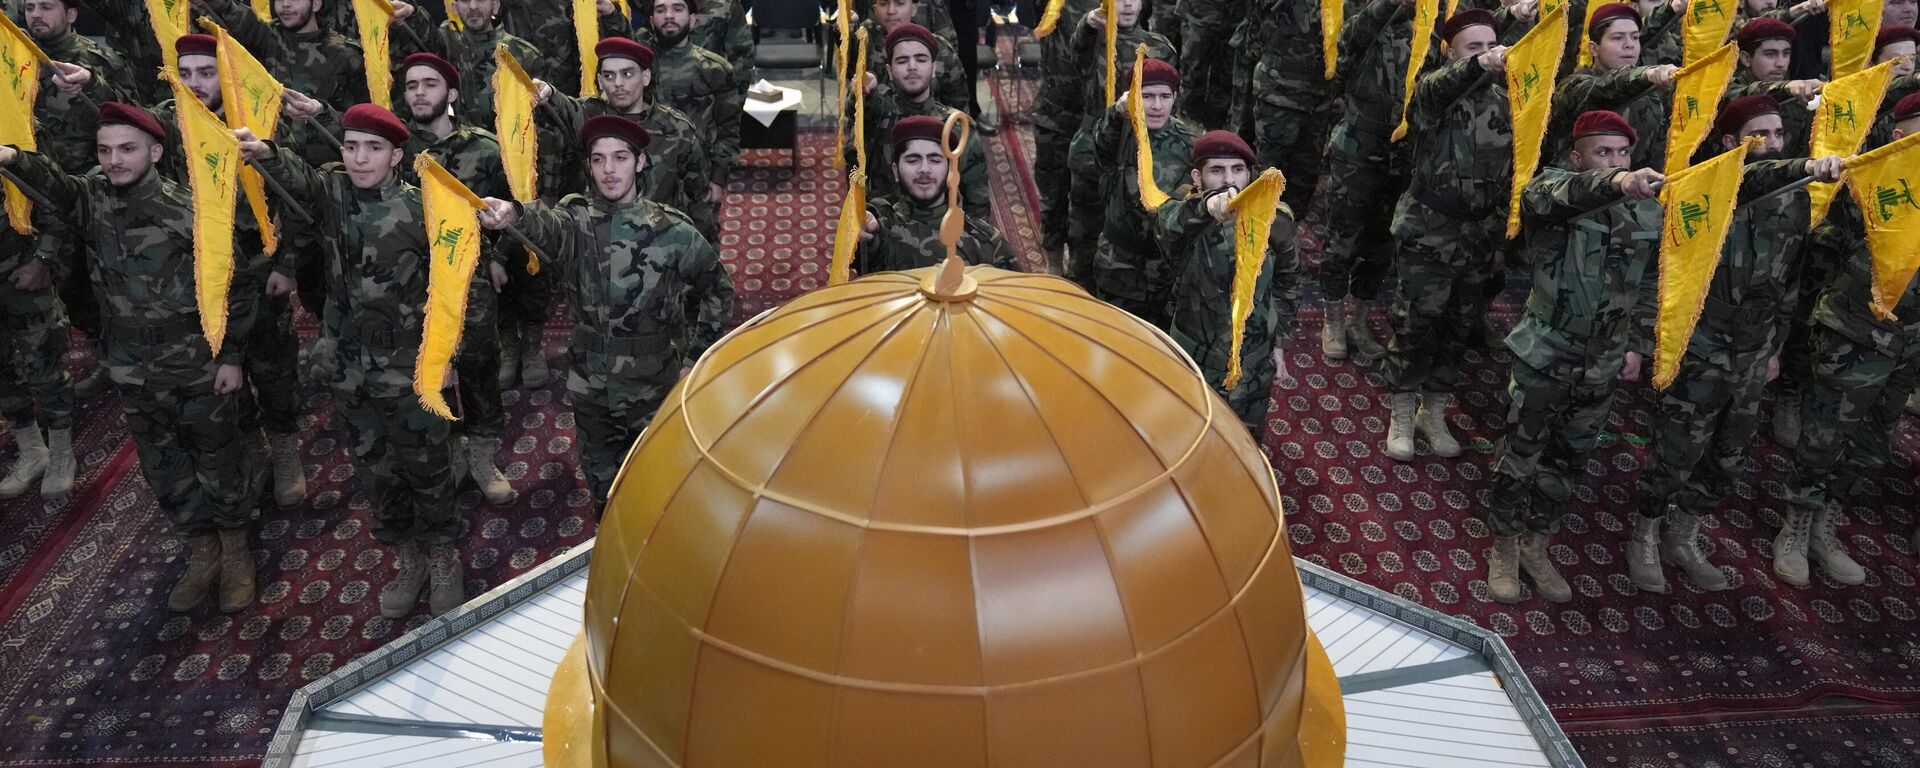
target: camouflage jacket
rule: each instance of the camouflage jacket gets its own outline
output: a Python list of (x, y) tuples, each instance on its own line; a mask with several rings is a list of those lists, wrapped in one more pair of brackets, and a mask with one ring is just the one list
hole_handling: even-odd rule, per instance
[[(1074, 31), (1073, 44), (1075, 63), (1073, 79), (1079, 92), (1078, 102), (1069, 106), (1080, 116), (1080, 126), (1090, 126), (1113, 102), (1104, 98), (1107, 67), (1103, 30), (1094, 27), (1084, 19)], [(1127, 90), (1129, 74), (1138, 44), (1147, 43), (1147, 57), (1177, 63), (1177, 50), (1165, 36), (1136, 24), (1133, 28), (1121, 29), (1116, 37), (1115, 77), (1120, 79), (1115, 88), (1116, 97)]]
[[(931, 97), (919, 102), (907, 98), (889, 85), (880, 85), (866, 97), (864, 114), (866, 119), (865, 134), (869, 167), (866, 174), (870, 200), (888, 199), (900, 194), (900, 186), (894, 176), (888, 135), (893, 125), (907, 116), (926, 115), (943, 120), (958, 110)], [(988, 168), (983, 137), (974, 131), (962, 152), (960, 191), (966, 216), (983, 221), (992, 221)], [(848, 145), (843, 152), (849, 168), (853, 167), (856, 157), (852, 131), (853, 106), (850, 102), (845, 119)]]
[(1069, 132), (1076, 130), (1080, 124), (1079, 103), (1082, 71), (1077, 68), (1075, 41), (1077, 31), (1082, 25), (1087, 14), (1102, 5), (1098, 0), (1065, 0), (1055, 31), (1049, 37), (1042, 39), (1041, 80), (1035, 97), (1040, 104), (1031, 111), (1031, 117), (1038, 124), (1057, 130)]
[[(1641, 66), (1673, 65), (1678, 66), (1682, 65), (1684, 41), (1681, 36), (1682, 15), (1673, 11), (1670, 4), (1663, 2), (1657, 4), (1646, 18), (1641, 37), (1641, 52), (1638, 62)], [(1707, 12), (1716, 7), (1731, 13), (1735, 6), (1742, 5), (1738, 0), (1700, 0), (1697, 10)]]
[(1862, 152), (1882, 146), (1892, 141), (1893, 122), (1892, 118), (1895, 107), (1903, 98), (1914, 93), (1920, 93), (1920, 71), (1895, 78), (1891, 81), (1875, 118), (1874, 123), (1861, 147)]
[[(1112, 243), (1114, 257), (1133, 259), (1152, 257), (1154, 262), (1161, 262), (1154, 234), (1154, 211), (1144, 209), (1141, 202), (1138, 170), (1138, 157), (1132, 123), (1126, 110), (1115, 107), (1106, 111), (1095, 127), (1096, 156), (1103, 162), (1101, 187), (1107, 191), (1102, 239)], [(1171, 193), (1189, 182), (1190, 160), (1193, 144), (1204, 131), (1191, 121), (1175, 115), (1160, 129), (1148, 129), (1155, 183), (1162, 191)], [(1138, 263), (1116, 264), (1101, 263), (1103, 269), (1143, 269), (1149, 265)], [(1171, 278), (1170, 274), (1149, 275), (1150, 285), (1164, 286)]]
[(443, 137), (437, 137), (418, 125), (412, 125), (409, 139), (404, 146), (406, 157), (402, 160), (403, 178), (411, 185), (419, 181), (413, 171), (414, 158), (422, 152), (428, 152), (444, 167), (479, 197), (512, 198), (502, 163), (500, 145), (493, 132), (456, 120), (452, 131)]
[[(336, 340), (340, 363), (332, 381), (336, 389), (363, 391), (375, 397), (398, 397), (410, 392), (422, 330), (429, 275), (430, 250), (419, 190), (395, 176), (379, 189), (358, 190), (338, 166), (311, 167), (288, 148), (277, 147), (273, 156), (259, 165), (317, 220), (327, 289), (321, 324), (322, 335)], [(477, 294), (491, 291), (484, 269), (476, 269), (470, 284), (462, 339), (491, 338), (480, 326), (491, 319), (487, 297)], [(283, 262), (274, 272), (293, 277), (299, 265)], [(312, 258), (304, 251), (295, 258)]]
[(1258, 100), (1272, 107), (1300, 111), (1314, 111), (1321, 108), (1330, 89), (1324, 77), (1324, 61), (1320, 3), (1295, 0), (1252, 0), (1261, 24), (1253, 42), (1259, 46), (1260, 54), (1254, 73)]
[[(542, 55), (544, 71), (559, 80), (553, 84), (569, 94), (577, 93), (578, 78), (571, 75), (579, 72), (581, 63), (573, 20), (572, 4), (566, 0), (502, 0), (494, 25), (507, 34), (531, 44)], [(461, 67), (463, 83), (467, 83), (466, 69)], [(520, 58), (523, 67), (531, 66), (526, 59)], [(529, 69), (529, 74), (536, 77), (542, 76)]]
[(1475, 58), (1466, 58), (1423, 75), (1416, 84), (1408, 120), (1415, 161), (1407, 190), (1400, 200), (1392, 225), (1393, 234), (1403, 239), (1418, 237), (1435, 214), (1460, 228), (1479, 227), (1486, 231), (1485, 241), (1503, 241), (1512, 181), (1512, 127), (1504, 75), (1489, 74)]
[[(972, 86), (966, 79), (966, 73), (956, 47), (948, 38), (937, 36), (938, 50), (933, 52), (935, 67), (933, 86), (934, 97), (944, 104), (967, 104), (972, 98)], [(887, 79), (887, 53), (885, 49), (885, 32), (878, 22), (870, 20), (861, 25), (868, 30), (869, 52), (868, 71), (883, 81)]]
[(210, 0), (209, 5), (217, 21), (240, 43), (256, 56), (274, 77), (287, 87), (317, 99), (338, 110), (369, 100), (361, 48), (357, 42), (325, 28), (312, 33), (295, 32), (279, 25), (261, 22), (247, 3), (236, 0)]
[[(1880, 318), (1872, 309), (1873, 257), (1866, 244), (1863, 214), (1849, 193), (1842, 191), (1836, 199), (1820, 234), (1827, 242), (1840, 244), (1843, 263), (1836, 265), (1836, 273), (1817, 299), (1812, 311), (1812, 322), (1883, 355), (1897, 359), (1913, 359), (1920, 342), (1920, 280), (1910, 279), (1904, 291), (1895, 298), (1893, 309), (1894, 319)], [(1902, 195), (1886, 201), (1883, 211), (1892, 214), (1895, 222), (1920, 216), (1920, 205)]]
[[(505, 32), (498, 24), (484, 33), (469, 28), (458, 32), (445, 23), (437, 27), (429, 26), (424, 14), (414, 13), (402, 22), (424, 43), (428, 51), (446, 58), (460, 71), (462, 85), (454, 112), (477, 125), (492, 125), (495, 121), (494, 98), (492, 79), (496, 66), (493, 55), (497, 47), (505, 46), (531, 77), (552, 81), (557, 79), (547, 57), (530, 42)], [(407, 56), (418, 51), (408, 34), (394, 35), (391, 54), (395, 67)], [(403, 84), (396, 78), (396, 90)]]
[(755, 67), (755, 44), (752, 28), (747, 25), (744, 0), (705, 0), (702, 11), (689, 34), (692, 43), (724, 57), (732, 67), (735, 81), (742, 93), (750, 85)]
[[(1507, 343), (1519, 360), (1537, 369), (1548, 369), (1565, 360), (1594, 360), (1616, 354), (1624, 347), (1643, 353), (1649, 352), (1657, 273), (1652, 264), (1661, 233), (1662, 210), (1656, 198), (1625, 202), (1612, 181), (1619, 170), (1600, 170), (1578, 173), (1547, 166), (1526, 186), (1521, 199), (1525, 256), (1532, 269), (1532, 287), (1522, 319)], [(1581, 215), (1617, 202), (1592, 215)]]
[[(575, 331), (576, 363), (585, 373), (617, 377), (649, 366), (636, 366), (631, 359), (678, 353), (695, 360), (720, 338), (729, 324), (734, 294), (733, 283), (715, 251), (682, 213), (643, 198), (623, 205), (576, 193), (553, 205), (532, 202), (522, 205), (521, 228), (549, 257), (569, 288)], [(688, 309), (697, 306), (697, 315), (689, 321)]]
[(1671, 108), (1672, 89), (1655, 86), (1648, 77), (1649, 67), (1632, 67), (1609, 71), (1588, 67), (1575, 70), (1560, 82), (1554, 95), (1542, 152), (1543, 164), (1564, 164), (1571, 149), (1573, 123), (1583, 112), (1599, 110), (1614, 111), (1624, 116), (1640, 137), (1633, 147), (1632, 167), (1664, 168), (1666, 130)]
[[(106, 27), (105, 39), (107, 47), (119, 53), (130, 66), (130, 82), (140, 103), (153, 104), (168, 97), (169, 87), (156, 77), (165, 60), (144, 0), (91, 0), (88, 5), (98, 12)], [(172, 0), (183, 4), (191, 0)]]
[[(231, 290), (228, 299), (229, 330), (216, 360), (201, 330), (196, 291), (194, 244), (194, 207), (190, 191), (152, 171), (128, 187), (116, 189), (102, 176), (70, 176), (44, 155), (22, 151), (10, 170), (48, 197), (59, 209), (74, 211), (75, 232), (90, 250), (89, 263), (108, 343), (107, 366), (117, 383), (163, 387), (186, 385), (204, 380), (216, 364), (239, 364), (244, 351), (245, 330), (253, 320), (258, 290)], [(235, 255), (260, 252), (256, 233), (240, 225), (251, 217), (236, 216)], [(235, 286), (241, 285), (245, 266), (236, 271)]]
[(1754, 357), (1775, 355), (1785, 339), (1789, 323), (1797, 316), (1805, 243), (1810, 222), (1810, 202), (1805, 189), (1758, 199), (1806, 175), (1804, 159), (1752, 161), (1744, 169), (1739, 201), (1686, 355), (1727, 372), (1742, 370)]
[(93, 103), (63, 94), (52, 82), (53, 68), (41, 66), (39, 91), (34, 111), (38, 149), (54, 159), (66, 173), (79, 174), (97, 165), (95, 149), (98, 124), (97, 104), (134, 97), (129, 65), (115, 52), (69, 30), (63, 37), (48, 41), (36, 41), (47, 55), (55, 61), (76, 64), (89, 70), (93, 78), (82, 91)]
[[(1205, 371), (1225, 370), (1230, 357), (1232, 292), (1235, 273), (1234, 224), (1215, 220), (1205, 207), (1208, 193), (1191, 192), (1162, 204), (1155, 216), (1155, 232), (1162, 252), (1166, 254), (1174, 275), (1170, 302), (1171, 332)], [(1266, 256), (1256, 281), (1253, 308), (1243, 333), (1243, 356), (1266, 354), (1273, 346), (1275, 338), (1291, 332), (1301, 294), (1302, 272), (1295, 240), (1296, 228), (1292, 210), (1281, 202), (1269, 233)]]
[[(700, 132), (683, 112), (663, 104), (647, 104), (640, 112), (624, 115), (645, 127), (650, 135), (646, 168), (640, 182), (641, 196), (681, 211), (698, 220), (714, 215), (709, 197), (710, 185), (716, 181), (710, 172)], [(563, 158), (564, 168), (556, 175), (554, 185), (542, 180), (542, 190), (557, 197), (587, 190), (587, 147), (578, 145), (579, 130), (588, 117), (614, 113), (612, 105), (598, 97), (579, 99), (556, 93), (547, 101), (552, 110), (536, 110), (536, 120), (548, 129), (541, 132), (541, 155)]]
[[(899, 199), (869, 203), (868, 210), (878, 220), (879, 228), (871, 238), (860, 243), (855, 257), (854, 270), (861, 275), (936, 266), (946, 258), (946, 248), (940, 239), (941, 225), (949, 209), (944, 194), (933, 203), (923, 203), (900, 194)], [(1020, 263), (998, 230), (982, 220), (965, 214), (965, 227), (956, 247), (957, 254), (968, 265), (985, 264), (1012, 271), (1021, 271)]]
[[(920, 0), (914, 21), (932, 31), (935, 35), (948, 40), (958, 40), (957, 32), (946, 0)], [(1068, 0), (1062, 14), (1062, 22), (1058, 29), (1069, 29), (1066, 25), (1070, 15), (1082, 15), (1094, 8), (1099, 7), (1099, 0)], [(873, 19), (872, 0), (856, 0), (850, 5), (864, 22)], [(1074, 5), (1084, 6), (1075, 13)], [(1031, 21), (1037, 25), (1038, 18)]]
[(673, 107), (686, 115), (700, 132), (706, 147), (709, 172), (716, 181), (725, 179), (738, 164), (740, 155), (740, 126), (745, 98), (744, 91), (735, 87), (732, 66), (720, 55), (688, 43), (672, 47), (657, 49), (649, 98)]
[(1345, 107), (1341, 121), (1348, 129), (1389, 136), (1400, 122), (1405, 94), (1405, 77), (1412, 33), (1412, 9), (1397, 0), (1373, 0), (1343, 26), (1339, 47), (1337, 78), (1345, 94)]

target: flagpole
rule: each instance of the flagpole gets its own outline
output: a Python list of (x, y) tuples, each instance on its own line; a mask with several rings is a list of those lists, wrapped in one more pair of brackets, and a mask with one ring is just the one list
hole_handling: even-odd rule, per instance
[[(1802, 188), (1816, 181), (1815, 177), (1807, 176), (1761, 195), (1747, 200), (1740, 204), (1749, 205)], [(1574, 217), (1576, 220), (1590, 217), (1632, 201), (1632, 198), (1625, 198), (1588, 210)], [(1656, 193), (1664, 186), (1665, 181), (1655, 181), (1652, 186)]]
[(249, 158), (245, 161), (254, 169), (272, 191), (283, 198), (287, 204), (284, 208), (292, 210), (299, 216), (302, 221), (310, 225), (317, 224), (311, 215), (299, 205), (299, 201), (287, 190), (256, 160)]
[(50, 211), (59, 209), (38, 190), (25, 182), (19, 177), (6, 168), (0, 168), (0, 176), (18, 188), (37, 204)]
[(522, 245), (534, 253), (539, 260), (544, 263), (551, 263), (551, 260), (543, 250), (536, 245), (520, 230), (512, 224), (507, 224), (500, 229), (512, 237)]
[[(1585, 219), (1630, 202), (1634, 202), (1637, 199), (1623, 196), (1621, 199), (1587, 210), (1573, 217), (1573, 220)], [(1652, 181), (1651, 186), (1656, 194), (1664, 187), (1665, 181)]]
[(314, 132), (321, 136), (334, 150), (338, 151), (343, 148), (339, 139), (335, 137), (313, 117), (309, 116), (304, 116), (301, 118), (314, 129)]

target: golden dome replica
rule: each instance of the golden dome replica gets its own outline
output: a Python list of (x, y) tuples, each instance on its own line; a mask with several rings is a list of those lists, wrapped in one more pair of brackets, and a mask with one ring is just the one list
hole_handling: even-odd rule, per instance
[(634, 768), (1141, 768), (1174, 766), (1329, 767), (1343, 764), (1345, 720), (1335, 673), (1308, 626), (1271, 469), (1253, 439), (1184, 353), (1159, 331), (1058, 278), (975, 267), (963, 273), (951, 257), (945, 267), (876, 275), (813, 292), (747, 323), (711, 349), (672, 393), (629, 457), (604, 513), (587, 580), (584, 629), (560, 664), (548, 696), (543, 733), (547, 766)]

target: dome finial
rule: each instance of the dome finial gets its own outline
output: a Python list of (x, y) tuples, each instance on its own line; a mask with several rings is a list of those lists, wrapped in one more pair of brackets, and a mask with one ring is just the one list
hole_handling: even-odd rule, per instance
[(930, 282), (922, 285), (923, 294), (938, 301), (963, 301), (971, 298), (977, 290), (977, 283), (964, 275), (965, 264), (958, 255), (957, 245), (965, 227), (965, 216), (960, 205), (960, 161), (970, 136), (970, 124), (965, 114), (957, 110), (947, 116), (942, 133), (942, 150), (948, 162), (947, 175), (947, 198), (948, 209), (943, 218), (940, 239), (946, 247), (947, 255), (939, 270)]

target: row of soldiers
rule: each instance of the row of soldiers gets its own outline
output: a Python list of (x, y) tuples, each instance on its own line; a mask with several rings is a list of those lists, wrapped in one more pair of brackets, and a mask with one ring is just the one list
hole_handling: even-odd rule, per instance
[[(64, 367), (73, 328), (98, 342), (99, 377), (114, 385), (155, 501), (188, 543), (188, 565), (167, 600), (179, 612), (211, 600), (229, 613), (252, 603), (255, 577), (249, 534), (264, 495), (290, 507), (306, 497), (292, 300), (320, 321), (308, 376), (327, 385), (372, 511), (373, 535), (393, 551), (398, 571), (379, 595), (383, 615), (405, 617), (423, 596), (436, 613), (465, 599), (455, 489), (470, 478), (490, 504), (515, 497), (496, 463), (503, 429), (502, 388), (543, 385), (549, 375), (543, 341), (551, 291), (567, 290), (573, 325), (567, 384), (590, 488), (604, 503), (624, 454), (690, 360), (719, 338), (731, 315), (733, 288), (714, 248), (722, 184), (736, 159), (740, 89), (725, 58), (689, 41), (694, 33), (727, 40), (741, 26), (704, 23), (683, 0), (654, 1), (645, 30), (630, 36), (611, 3), (600, 3), (604, 38), (594, 47), (596, 96), (572, 96), (578, 76), (536, 65), (542, 199), (512, 203), (492, 118), (492, 52), (516, 50), (497, 0), (451, 4), (462, 24), (429, 25), (410, 5), (395, 3), (393, 40), (394, 112), (367, 102), (361, 62), (314, 77), (319, 59), (354, 49), (318, 0), (278, 0), (272, 22), (260, 22), (245, 3), (201, 0), (194, 10), (217, 22), (285, 84), (283, 117), (273, 137), (236, 130), (246, 161), (264, 176), (280, 242), (271, 250), (243, 202), (234, 215), (235, 268), (218, 358), (201, 330), (194, 263), (195, 218), (175, 100), (152, 99), (123, 54), (74, 32), (80, 0), (28, 0), (17, 18), (50, 59), (34, 109), (35, 151), (0, 146), (0, 168), (34, 200), (30, 236), (14, 221), (0, 233), (0, 396), (20, 453), (0, 483), (0, 499), (38, 491), (51, 500), (70, 492), (75, 468), (71, 435), (74, 398), (91, 394)], [(458, 352), (441, 387), (461, 418), (452, 423), (423, 409), (414, 382), (432, 248), (411, 159), (424, 153), (494, 205), (489, 225), (516, 211), (531, 245), (491, 238), (468, 291)], [(180, 90), (217, 115), (225, 114), (220, 39), (191, 33), (172, 41)]]

